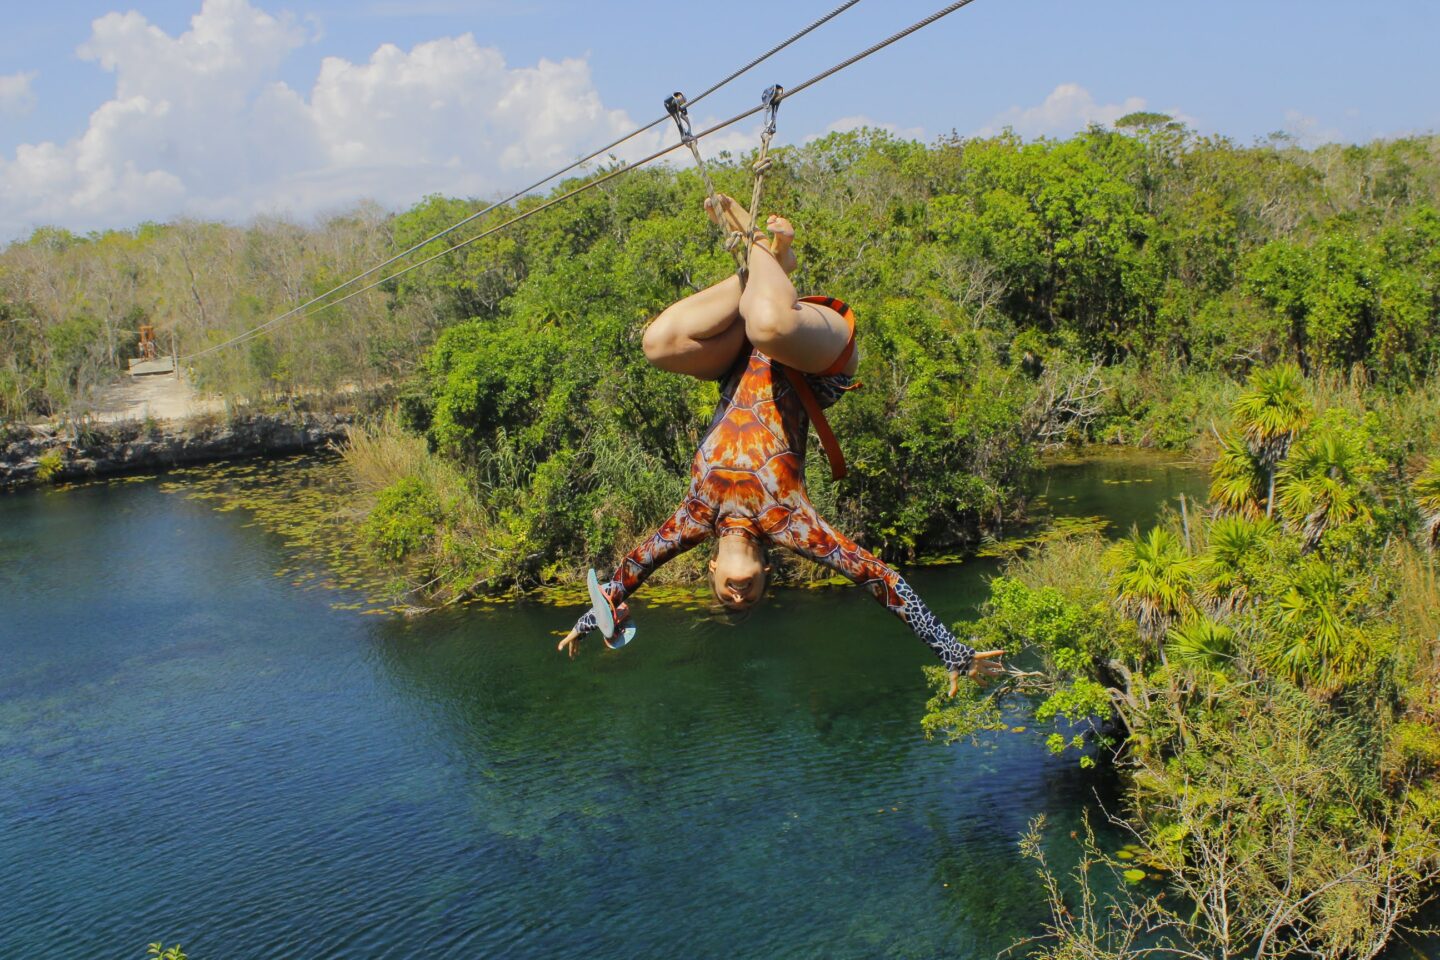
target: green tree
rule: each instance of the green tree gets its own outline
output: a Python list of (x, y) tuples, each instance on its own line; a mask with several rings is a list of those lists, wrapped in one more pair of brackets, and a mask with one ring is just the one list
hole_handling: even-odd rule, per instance
[(1334, 692), (1360, 676), (1371, 650), (1370, 637), (1353, 623), (1364, 593), (1345, 580), (1328, 560), (1309, 558), (1283, 580), (1282, 592), (1262, 612), (1265, 633), (1259, 647), (1260, 665), (1294, 683), (1312, 686), (1324, 692)]
[(1200, 559), (1200, 593), (1204, 596), (1211, 611), (1220, 614), (1237, 611), (1245, 606), (1252, 586), (1248, 572), (1249, 563), (1265, 549), (1267, 541), (1276, 531), (1271, 521), (1245, 516), (1219, 516), (1207, 526), (1207, 547)]
[(1247, 517), (1259, 517), (1266, 511), (1261, 506), (1269, 501), (1268, 489), (1272, 472), (1240, 436), (1221, 435), (1221, 453), (1210, 467), (1211, 478), (1210, 499), (1220, 509)]
[(1433, 551), (1440, 548), (1440, 457), (1429, 459), (1425, 467), (1415, 479), (1411, 488), (1422, 517), (1422, 537), (1427, 547)]
[(1287, 523), (1301, 532), (1305, 550), (1314, 550), (1328, 531), (1352, 521), (1369, 524), (1374, 520), (1372, 483), (1381, 463), (1372, 451), (1370, 433), (1362, 426), (1342, 423), (1338, 418), (1331, 418), (1316, 425), (1299, 440), (1279, 470), (1275, 498)]
[(1267, 471), (1266, 516), (1273, 515), (1276, 473), (1279, 463), (1286, 457), (1295, 434), (1309, 422), (1311, 411), (1300, 370), (1292, 364), (1282, 364), (1257, 371), (1250, 379), (1247, 390), (1237, 398), (1232, 411), (1237, 426), (1243, 433), (1260, 465)]
[(1193, 606), (1191, 592), (1195, 585), (1198, 562), (1186, 550), (1179, 536), (1161, 527), (1156, 527), (1143, 534), (1138, 532), (1114, 545), (1105, 555), (1104, 563), (1110, 577), (1114, 602), (1118, 610), (1135, 620), (1144, 635), (1153, 639), (1164, 637), (1170, 626)]
[(1255, 251), (1250, 258), (1244, 274), (1245, 288), (1272, 310), (1286, 330), (1289, 349), (1303, 367), (1310, 363), (1307, 324), (1309, 291), (1313, 281), (1313, 268), (1308, 249), (1291, 239), (1275, 239)]

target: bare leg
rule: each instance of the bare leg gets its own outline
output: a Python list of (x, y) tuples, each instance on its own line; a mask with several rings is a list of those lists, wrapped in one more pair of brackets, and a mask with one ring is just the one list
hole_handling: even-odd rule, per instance
[[(799, 302), (795, 289), (781, 264), (788, 258), (793, 231), (783, 218), (771, 217), (767, 225), (775, 236), (770, 246), (758, 241), (751, 246), (749, 280), (740, 299), (739, 309), (748, 338), (761, 351), (784, 364), (806, 373), (818, 373), (830, 367), (843, 352), (851, 333), (849, 325), (839, 313), (822, 305)], [(853, 354), (843, 372), (853, 374), (859, 359)]]
[(738, 322), (741, 293), (739, 277), (731, 276), (670, 306), (652, 321), (643, 334), (643, 348), (647, 359), (658, 368), (703, 379), (717, 379), (725, 374), (734, 363), (744, 343), (746, 327)]

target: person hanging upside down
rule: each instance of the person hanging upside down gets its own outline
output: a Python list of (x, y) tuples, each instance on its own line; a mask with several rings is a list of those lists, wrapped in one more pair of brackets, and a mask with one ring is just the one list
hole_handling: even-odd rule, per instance
[[(866, 589), (934, 650), (950, 672), (952, 697), (962, 674), (982, 680), (1002, 672), (1001, 651), (978, 652), (958, 641), (897, 572), (828, 524), (811, 503), (803, 481), (808, 418), (798, 389), (783, 367), (799, 373), (822, 409), (834, 404), (851, 387), (858, 361), (854, 347), (854, 315), (843, 301), (827, 297), (798, 297), (788, 275), (795, 269), (793, 226), (783, 217), (770, 216), (766, 225), (772, 237), (753, 239), (746, 285), (735, 275), (670, 306), (649, 324), (642, 341), (647, 360), (662, 370), (723, 382), (718, 408), (692, 463), (690, 487), (678, 509), (651, 537), (626, 556), (602, 589), (620, 623), (630, 615), (625, 602), (659, 566), (713, 537), (718, 541), (708, 567), (711, 586), (720, 602), (732, 610), (745, 610), (761, 599), (770, 569), (765, 547), (773, 543), (829, 567)], [(709, 217), (744, 233), (751, 218), (735, 200), (722, 196), (705, 204)], [(594, 609), (582, 616), (558, 646), (573, 658), (582, 638), (598, 627)]]

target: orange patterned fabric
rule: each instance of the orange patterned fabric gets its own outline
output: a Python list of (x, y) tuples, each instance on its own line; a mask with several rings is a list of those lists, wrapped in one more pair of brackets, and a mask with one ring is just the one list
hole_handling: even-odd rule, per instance
[[(808, 497), (803, 479), (808, 420), (793, 384), (782, 374), (784, 368), (754, 348), (727, 379), (713, 421), (692, 462), (690, 487), (675, 514), (644, 543), (627, 555), (604, 588), (622, 618), (627, 614), (622, 604), (657, 567), (713, 536), (742, 535), (781, 546), (838, 571), (867, 590), (922, 637), (951, 669), (967, 670), (974, 650), (958, 642), (897, 573), (820, 517)], [(851, 384), (848, 375), (807, 375), (803, 377), (824, 407), (832, 406)], [(596, 627), (593, 614), (586, 613), (574, 627), (583, 635)]]

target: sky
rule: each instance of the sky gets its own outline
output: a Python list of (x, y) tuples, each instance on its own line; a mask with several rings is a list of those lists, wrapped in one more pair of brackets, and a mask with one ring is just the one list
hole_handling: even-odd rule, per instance
[[(261, 215), (309, 220), (342, 211), (365, 199), (400, 210), (429, 193), (488, 198), (510, 193), (663, 113), (661, 101), (672, 90), (696, 92), (836, 5), (839, 0), (739, 0), (710, 4), (628, 0), (137, 0), (0, 0), (0, 244), (50, 224), (81, 232), (191, 216), (243, 222)], [(1138, 109), (1168, 112), (1199, 130), (1249, 142), (1283, 130), (1306, 145), (1440, 131), (1439, 3), (1429, 0), (1208, 0), (975, 0), (971, 5), (783, 104), (777, 143), (798, 143), (830, 131), (870, 125), (926, 141), (945, 134), (984, 135), (1009, 127), (1028, 137), (1065, 135)], [(697, 126), (747, 109), (771, 82), (792, 85), (944, 5), (944, 0), (865, 0), (695, 108)], [(705, 142), (706, 153), (754, 147), (758, 126), (750, 121)], [(661, 128), (627, 147), (630, 160), (675, 140), (674, 129)]]

